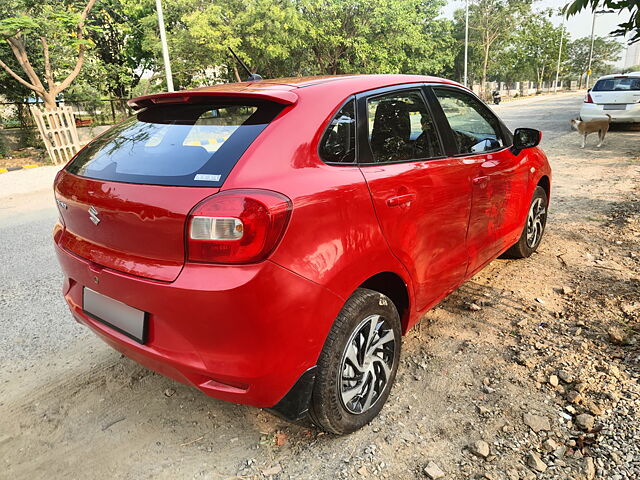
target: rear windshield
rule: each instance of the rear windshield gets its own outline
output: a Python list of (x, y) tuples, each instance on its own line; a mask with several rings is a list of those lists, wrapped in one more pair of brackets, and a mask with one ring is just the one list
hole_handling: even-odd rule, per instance
[(270, 102), (245, 103), (227, 102), (217, 104), (175, 105), (154, 106), (140, 111), (133, 117), (114, 127), (96, 139), (77, 155), (66, 169), (70, 172), (80, 176), (101, 180), (146, 184), (185, 186), (221, 186), (227, 176), (239, 158), (262, 131), (283, 109), (282, 105)]
[(593, 91), (628, 91), (632, 90), (635, 91), (640, 90), (640, 77), (623, 77), (621, 78), (616, 78), (599, 80), (593, 87)]

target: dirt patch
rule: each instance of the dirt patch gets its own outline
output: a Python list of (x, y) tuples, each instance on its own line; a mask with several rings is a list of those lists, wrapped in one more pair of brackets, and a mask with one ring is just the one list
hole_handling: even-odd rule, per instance
[(345, 437), (325, 435), (303, 425), (290, 425), (261, 410), (217, 401), (139, 367), (85, 334), (64, 355), (20, 370), (5, 365), (0, 376), (0, 455), (7, 478), (77, 478), (89, 475), (94, 478), (321, 479), (365, 478), (428, 479), (423, 469), (432, 461), (449, 479), (478, 478), (507, 480), (542, 478), (591, 479), (640, 479), (639, 427), (637, 417), (640, 406), (639, 300), (640, 296), (640, 192), (639, 133), (624, 131), (611, 131), (603, 148), (579, 149), (579, 135), (568, 134), (545, 145), (555, 173), (548, 229), (539, 252), (527, 260), (496, 260), (433, 310), (406, 336), (397, 382), (381, 415), (360, 431)]
[(30, 147), (19, 149), (11, 152), (10, 154), (0, 158), (0, 169), (5, 168), (20, 167), (28, 165), (50, 165), (51, 163), (45, 151)]

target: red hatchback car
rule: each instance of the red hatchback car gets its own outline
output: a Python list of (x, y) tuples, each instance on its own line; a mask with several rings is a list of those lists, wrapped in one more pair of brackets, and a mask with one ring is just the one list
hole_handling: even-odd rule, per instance
[(536, 130), (517, 129), (514, 136), (481, 100), (457, 83), (430, 76), (377, 75), (264, 80), (141, 97), (129, 102), (137, 114), (91, 142), (57, 175), (54, 188), (61, 219), (54, 232), (57, 255), (65, 275), (64, 296), (76, 320), (88, 326), (110, 345), (143, 365), (220, 399), (267, 408), (293, 421), (309, 415), (313, 422), (330, 433), (348, 433), (366, 424), (379, 412), (388, 396), (398, 367), (402, 336), (428, 310), (489, 262), (505, 252), (513, 257), (529, 257), (538, 246), (545, 227), (551, 172)]

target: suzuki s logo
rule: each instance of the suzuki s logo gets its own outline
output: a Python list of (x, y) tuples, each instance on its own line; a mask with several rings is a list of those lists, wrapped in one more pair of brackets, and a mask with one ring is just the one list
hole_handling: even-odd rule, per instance
[(99, 212), (92, 206), (90, 206), (88, 210), (90, 219), (96, 226), (100, 223)]

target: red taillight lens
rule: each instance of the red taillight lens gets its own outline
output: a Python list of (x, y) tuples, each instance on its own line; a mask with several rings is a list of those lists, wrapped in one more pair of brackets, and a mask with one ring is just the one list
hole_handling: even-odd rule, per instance
[(292, 205), (290, 199), (279, 193), (263, 190), (229, 190), (214, 195), (201, 202), (192, 211), (187, 224), (188, 252), (188, 260), (194, 262), (235, 264), (259, 262), (267, 257), (274, 249), (284, 233), (290, 217)]
[(585, 99), (584, 98), (584, 103), (594, 103), (592, 98), (590, 94), (591, 93), (587, 93)]

